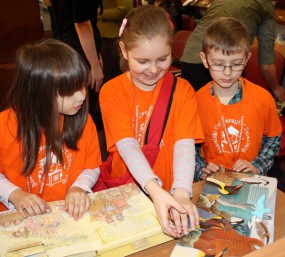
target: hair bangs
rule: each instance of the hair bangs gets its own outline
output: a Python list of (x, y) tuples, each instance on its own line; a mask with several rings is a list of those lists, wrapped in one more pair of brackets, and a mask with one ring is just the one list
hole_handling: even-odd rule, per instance
[(226, 55), (230, 55), (243, 52), (243, 51), (247, 54), (249, 53), (250, 45), (250, 41), (248, 32), (246, 28), (238, 21), (232, 18), (226, 17), (221, 17), (212, 23), (207, 29), (204, 35), (202, 43), (204, 53), (208, 53), (209, 50), (213, 49), (216, 51), (220, 51)]
[[(37, 62), (34, 66), (34, 74), (39, 73), (39, 76), (45, 84), (56, 91), (55, 94), (59, 94), (61, 96), (69, 96), (83, 87), (88, 87), (91, 81), (91, 77), (90, 72), (88, 66), (84, 61), (82, 57), (74, 49), (60, 41), (48, 40), (43, 43), (38, 45), (37, 50), (39, 51), (35, 51)], [(49, 84), (53, 82), (53, 85)], [(62, 54), (57, 54), (60, 52)]]
[(124, 32), (122, 34), (121, 39), (124, 44), (126, 49), (129, 50), (136, 46), (137, 43), (143, 40), (148, 39), (150, 40), (157, 36), (161, 35), (168, 39), (169, 44), (171, 45), (173, 40), (173, 30), (171, 26), (170, 20), (167, 16), (167, 14), (163, 8), (151, 5), (143, 6), (135, 8), (126, 16), (127, 22)]
[(58, 66), (58, 71), (54, 76), (54, 81), (56, 84), (57, 92), (60, 96), (64, 97), (65, 96), (71, 96), (75, 92), (82, 89), (83, 87), (87, 88), (90, 84), (91, 80), (91, 77), (89, 69), (87, 65), (82, 58), (79, 55), (74, 58), (67, 57), (65, 61), (63, 66)]
[(204, 52), (208, 52), (208, 51), (213, 49), (216, 51), (220, 51), (225, 55), (231, 55), (243, 52), (248, 53), (248, 47), (247, 45), (240, 42), (236, 43), (234, 42), (230, 42), (226, 40), (224, 40), (220, 38), (217, 38), (213, 40), (206, 40), (208, 41), (204, 43), (205, 49), (203, 49)]

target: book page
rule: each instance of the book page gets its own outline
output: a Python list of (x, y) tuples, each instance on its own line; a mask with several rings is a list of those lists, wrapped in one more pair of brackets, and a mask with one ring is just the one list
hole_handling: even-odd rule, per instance
[(273, 242), (274, 238), (274, 225), (277, 183), (276, 178), (245, 173), (227, 172), (218, 172), (208, 177), (204, 185), (202, 192), (198, 201), (197, 206), (206, 212), (200, 223), (199, 231), (201, 232), (199, 237), (192, 247), (202, 250), (207, 254), (216, 254), (223, 251), (223, 256), (242, 256)]
[[(50, 256), (69, 256), (81, 254), (84, 256), (94, 256), (123, 246), (143, 238), (147, 238), (156, 235), (162, 235), (161, 239), (165, 242), (172, 239), (163, 234), (162, 230), (155, 214), (154, 208), (152, 203), (137, 186), (134, 182), (123, 186), (98, 192), (90, 195), (92, 203), (87, 213), (79, 221), (75, 221), (64, 210), (65, 201), (50, 202), (52, 212), (42, 215), (34, 216), (23, 219), (14, 211), (0, 213), (0, 241), (1, 243), (0, 256), (3, 257), (8, 253), (12, 256), (15, 252), (34, 247), (34, 243), (43, 247), (39, 248), (38, 255), (44, 248), (44, 253)], [(132, 253), (141, 249), (131, 249)]]

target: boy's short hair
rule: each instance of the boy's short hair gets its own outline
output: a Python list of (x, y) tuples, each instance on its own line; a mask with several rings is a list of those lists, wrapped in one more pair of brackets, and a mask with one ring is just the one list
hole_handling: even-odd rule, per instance
[(221, 50), (223, 54), (228, 55), (245, 51), (247, 57), (250, 50), (250, 39), (249, 34), (245, 26), (239, 21), (233, 18), (229, 17), (221, 17), (216, 20), (211, 24), (209, 25), (204, 34), (202, 41), (202, 48), (204, 53), (207, 54), (209, 50), (213, 49), (217, 51)]

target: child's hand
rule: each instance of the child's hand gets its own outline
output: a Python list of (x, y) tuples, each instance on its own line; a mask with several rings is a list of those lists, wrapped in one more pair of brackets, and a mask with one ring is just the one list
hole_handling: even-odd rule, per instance
[(160, 187), (155, 180), (150, 180), (146, 185), (146, 189), (152, 199), (158, 219), (164, 232), (165, 233), (172, 237), (177, 238), (179, 237), (182, 231), (181, 226), (177, 227), (173, 225), (173, 222), (171, 217), (170, 216), (170, 212), (173, 208), (174, 209), (179, 213), (179, 215), (183, 214), (187, 214), (185, 209), (167, 192)]
[(188, 217), (186, 216), (189, 216), (190, 222), (190, 227), (191, 229), (195, 229), (199, 224), (199, 214), (196, 206), (192, 203), (190, 199), (189, 192), (188, 192), (184, 189), (183, 189), (178, 188), (174, 190), (174, 192), (173, 196), (175, 200), (182, 205), (187, 212), (185, 213), (187, 214), (181, 214), (174, 209), (171, 210), (171, 214), (174, 222), (176, 226), (182, 228), (185, 235), (188, 235), (189, 228), (188, 227)]
[(259, 170), (251, 164), (252, 163), (246, 160), (240, 159), (238, 160), (234, 163), (233, 168), (236, 172), (245, 172), (243, 173), (248, 172), (254, 174), (259, 174)]
[(214, 172), (217, 172), (219, 169), (221, 167), (211, 162), (210, 163), (209, 162), (205, 168), (202, 168), (202, 173), (200, 177), (202, 179), (206, 179), (208, 175), (209, 175)]
[(66, 196), (65, 203), (65, 210), (68, 211), (69, 215), (73, 217), (75, 221), (76, 220), (80, 219), (89, 208), (90, 206), (91, 201), (89, 196), (87, 195), (86, 191), (79, 187), (74, 186), (70, 188)]
[(13, 204), (16, 209), (21, 216), (21, 217), (26, 218), (29, 216), (39, 215), (47, 212), (52, 211), (51, 210), (47, 203), (41, 198), (31, 193), (26, 192), (19, 189), (17, 189), (11, 193), (9, 197), (9, 201)]

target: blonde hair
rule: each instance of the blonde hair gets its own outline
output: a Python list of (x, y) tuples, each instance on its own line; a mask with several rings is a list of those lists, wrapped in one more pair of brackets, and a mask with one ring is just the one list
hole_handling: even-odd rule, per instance
[[(150, 40), (155, 37), (159, 35), (166, 38), (169, 45), (172, 45), (173, 37), (173, 29), (171, 25), (169, 16), (163, 8), (157, 6), (151, 5), (141, 6), (134, 8), (127, 14), (126, 19), (127, 21), (124, 28), (122, 30), (119, 41), (123, 42), (126, 52), (136, 47), (138, 43), (144, 40)], [(121, 54), (121, 70), (128, 70), (128, 64)]]
[(204, 53), (207, 54), (209, 50), (213, 49), (217, 51), (221, 50), (223, 54), (230, 55), (236, 53), (241, 53), (243, 50), (247, 56), (250, 50), (250, 39), (249, 34), (246, 28), (242, 23), (237, 20), (233, 18), (227, 17), (221, 17), (213, 22), (211, 25), (209, 25), (204, 34), (202, 42), (202, 48)]

